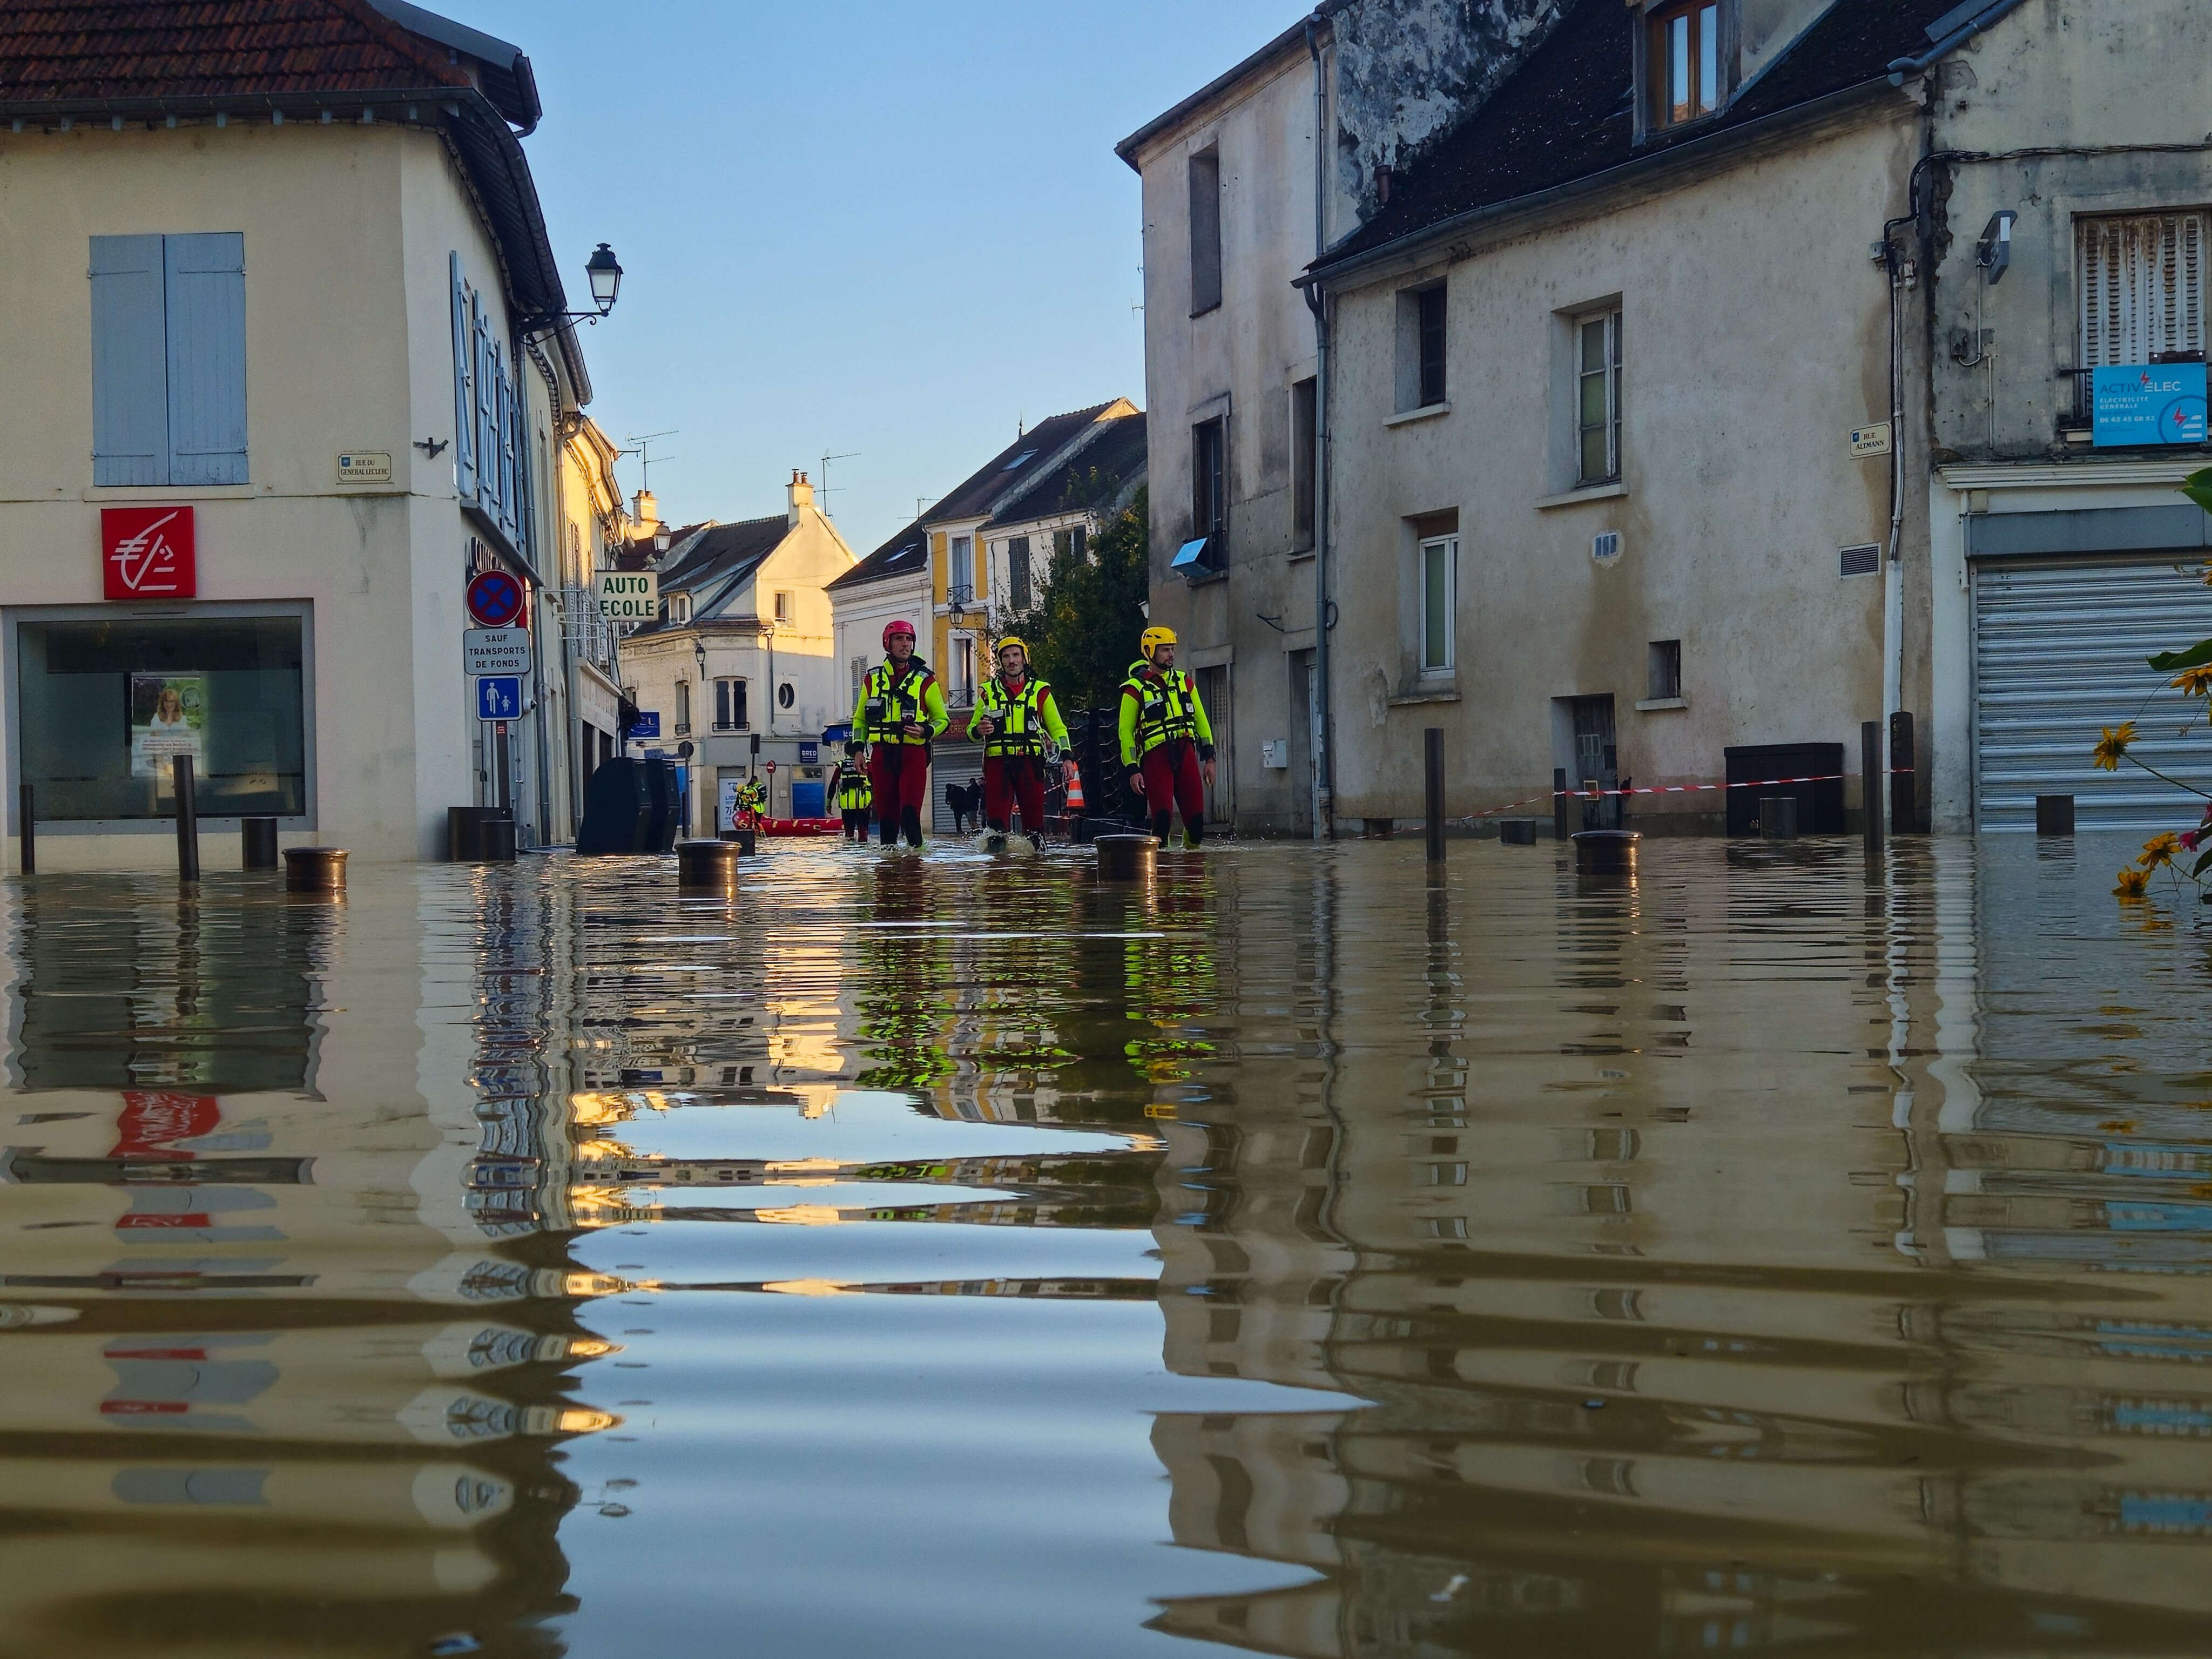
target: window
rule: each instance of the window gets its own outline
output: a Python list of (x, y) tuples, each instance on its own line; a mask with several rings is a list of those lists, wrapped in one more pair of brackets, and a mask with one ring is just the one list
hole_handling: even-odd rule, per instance
[(971, 635), (961, 633), (953, 639), (952, 691), (954, 702), (963, 707), (972, 703), (975, 682), (975, 641)]
[(674, 731), (677, 735), (684, 735), (690, 732), (691, 726), (691, 688), (690, 681), (678, 679), (675, 685), (675, 702)]
[(526, 410), (521, 386), (507, 366), (506, 349), (495, 337), (495, 325), (480, 294), (463, 279), (458, 252), (449, 254), (453, 341), (455, 367), (455, 434), (453, 443), (457, 494), (464, 507), (473, 508), (518, 545), (526, 540), (528, 469), (522, 441)]
[[(861, 704), (870, 660), (865, 656), (855, 656), (850, 659), (851, 707), (857, 710)], [(743, 725), (741, 715), (737, 723)], [(738, 705), (741, 711), (743, 704), (741, 700)], [(742, 699), (742, 690), (738, 696)]]
[[(749, 725), (747, 705), (747, 682), (741, 678), (725, 678), (715, 681), (714, 728), (719, 731), (743, 730)], [(856, 663), (857, 670), (854, 700), (856, 707), (859, 701), (858, 678), (865, 675), (865, 661)]]
[(1441, 405), (1447, 402), (1447, 288), (1443, 282), (1434, 282), (1425, 286), (1403, 289), (1396, 296), (1395, 409), (1401, 413)]
[(1441, 284), (1422, 291), (1418, 297), (1419, 406), (1425, 407), (1446, 402), (1446, 289)]
[(1291, 432), (1294, 549), (1301, 550), (1316, 546), (1318, 503), (1318, 380), (1310, 378), (1296, 383), (1291, 388)]
[(1025, 613), (1030, 607), (1032, 600), (1030, 558), (1031, 544), (1029, 537), (1012, 538), (1006, 544), (1010, 609), (1016, 613)]
[(1054, 532), (1054, 558), (1062, 561), (1083, 561), (1088, 558), (1088, 526), (1079, 524)]
[(90, 243), (94, 485), (204, 486), (248, 483), (243, 234), (236, 233), (92, 237)]
[(781, 623), (789, 623), (793, 617), (793, 594), (786, 591), (778, 591), (774, 594), (773, 612), (775, 620)]
[(1648, 647), (1647, 676), (1647, 698), (1650, 700), (1674, 700), (1681, 698), (1681, 642), (1678, 640), (1651, 641)]
[(783, 682), (777, 688), (777, 702), (780, 708), (789, 710), (794, 707), (796, 700), (795, 686), (791, 682)]
[(1189, 157), (1188, 168), (1191, 313), (1194, 317), (1219, 307), (1224, 298), (1220, 222), (1220, 173), (1218, 150), (1210, 149)]
[(1575, 323), (1578, 437), (1578, 486), (1616, 482), (1620, 476), (1621, 314), (1616, 311), (1580, 319)]
[(1684, 3), (1664, 5), (1651, 11), (1645, 42), (1644, 66), (1648, 89), (1647, 123), (1652, 128), (1663, 128), (1714, 114), (1720, 107), (1723, 87), (1721, 0), (1685, 0)]
[(1449, 673), (1455, 667), (1456, 537), (1428, 539), (1420, 544), (1420, 670), (1425, 674)]
[(973, 541), (969, 536), (951, 538), (946, 593), (948, 603), (957, 608), (973, 603), (974, 594)]
[(663, 603), (665, 619), (672, 624), (688, 623), (691, 619), (691, 594), (678, 592), (666, 596)]
[(38, 819), (91, 821), (162, 819), (174, 816), (172, 757), (181, 753), (192, 758), (200, 811), (208, 817), (306, 815), (303, 621), (298, 615), (155, 619), (111, 615), (95, 620), (21, 622), (15, 637), (21, 779), (35, 788)]
[(2081, 219), (2076, 223), (2081, 368), (2148, 363), (2203, 354), (2207, 345), (2204, 256), (2207, 215), (2192, 212)]
[(1203, 561), (1209, 570), (1226, 568), (1226, 541), (1225, 417), (1218, 417), (1194, 428), (1194, 503), (1193, 538), (1206, 540)]

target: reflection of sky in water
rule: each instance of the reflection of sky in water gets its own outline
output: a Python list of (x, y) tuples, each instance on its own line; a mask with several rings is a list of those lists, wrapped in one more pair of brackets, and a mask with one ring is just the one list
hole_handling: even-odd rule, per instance
[(1447, 886), (1425, 884), (1417, 846), (1247, 847), (1165, 860), (1150, 891), (1094, 888), (1073, 860), (999, 864), (949, 848), (921, 862), (831, 846), (774, 848), (733, 904), (678, 899), (650, 861), (358, 872), (344, 904), (302, 903), (234, 874), (181, 901), (173, 882), (54, 877), (5, 890), (12, 1096), (0, 1116), (0, 1654), (258, 1652), (1165, 1654), (1182, 1638), (1286, 1656), (1711, 1651), (2197, 1653), (2206, 1646), (2212, 1504), (2212, 1156), (2203, 1007), (2212, 935), (2198, 910), (2122, 911), (2104, 891), (2127, 849), (1911, 843), (1872, 881), (1854, 844), (1653, 843), (1634, 884), (1580, 882), (1545, 848), (1455, 843)]

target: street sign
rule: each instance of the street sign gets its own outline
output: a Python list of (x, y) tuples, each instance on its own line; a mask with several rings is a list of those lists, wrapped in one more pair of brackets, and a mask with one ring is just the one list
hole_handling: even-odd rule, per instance
[(803, 765), (814, 765), (819, 763), (819, 746), (817, 743), (803, 741), (799, 745), (799, 761)]
[(661, 730), (659, 714), (656, 711), (640, 711), (623, 734), (627, 738), (638, 739), (659, 738)]
[(520, 580), (505, 571), (495, 570), (483, 573), (471, 579), (466, 591), (466, 606), (470, 616), (481, 628), (502, 629), (513, 624), (522, 612), (525, 593)]
[(653, 622), (659, 619), (658, 574), (654, 572), (600, 571), (595, 585), (603, 616), (610, 623)]
[(527, 629), (511, 628), (468, 629), (463, 635), (465, 672), (472, 676), (527, 675), (532, 665), (532, 637)]
[(392, 458), (390, 453), (351, 452), (337, 456), (337, 482), (340, 483), (391, 483), (393, 477)]
[(510, 675), (480, 678), (477, 680), (478, 718), (488, 720), (519, 720), (521, 713), (521, 680)]
[(765, 763), (764, 770), (772, 778), (776, 769), (776, 763), (770, 761)]
[(1856, 459), (1865, 459), (1890, 454), (1893, 449), (1893, 428), (1889, 422), (1881, 422), (1851, 429), (1850, 435), (1850, 455)]

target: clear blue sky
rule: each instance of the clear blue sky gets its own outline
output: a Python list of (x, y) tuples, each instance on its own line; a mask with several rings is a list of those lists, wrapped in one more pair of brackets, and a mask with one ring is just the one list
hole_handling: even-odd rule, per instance
[[(528, 149), (574, 306), (586, 304), (581, 264), (598, 240), (613, 244), (628, 273), (614, 318), (582, 335), (597, 395), (591, 411), (614, 439), (678, 428), (652, 477), (665, 518), (733, 520), (780, 512), (791, 467), (817, 472), (823, 454), (860, 452), (831, 465), (830, 510), (862, 556), (914, 517), (916, 497), (945, 493), (1013, 437), (1017, 422), (1125, 395), (1143, 403), (1138, 186), (1112, 145), (1306, 14), (1300, 0), (1120, 0), (1101, 6), (919, 0), (650, 0), (612, 9), (577, 0), (425, 0), (433, 9), (515, 42), (532, 58), (547, 113)], [(636, 462), (623, 461), (624, 489), (637, 488)]]

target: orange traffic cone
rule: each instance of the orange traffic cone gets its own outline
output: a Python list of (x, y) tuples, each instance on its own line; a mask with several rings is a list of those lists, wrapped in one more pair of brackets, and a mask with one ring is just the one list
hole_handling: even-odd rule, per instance
[(1080, 814), (1086, 810), (1086, 802), (1079, 766), (1071, 762), (1066, 768), (1066, 809), (1070, 815)]

